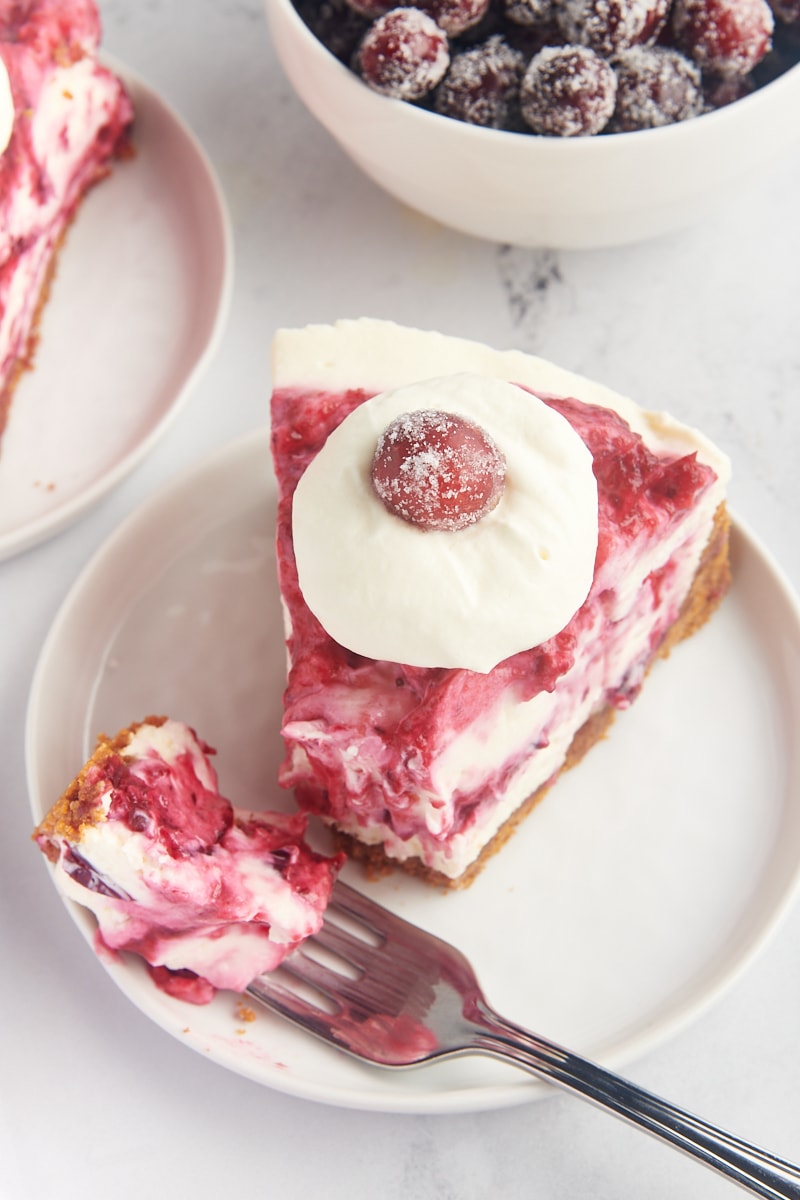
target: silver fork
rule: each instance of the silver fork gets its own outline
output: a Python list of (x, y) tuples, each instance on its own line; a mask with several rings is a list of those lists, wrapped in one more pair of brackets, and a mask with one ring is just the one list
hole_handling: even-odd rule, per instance
[(800, 1200), (800, 1168), (715, 1127), (601, 1067), (499, 1016), (487, 1003), (470, 964), (460, 951), (399, 917), (342, 882), (337, 882), (322, 930), (285, 960), (278, 972), (259, 977), (248, 987), (249, 996), (326, 1042), (368, 1063), (391, 1068), (413, 1067), (454, 1056), (478, 1053), (505, 1060), (582, 1096), (678, 1148), (759, 1196)]

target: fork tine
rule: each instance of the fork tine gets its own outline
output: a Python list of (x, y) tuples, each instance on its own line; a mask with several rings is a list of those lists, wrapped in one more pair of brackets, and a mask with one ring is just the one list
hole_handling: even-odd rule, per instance
[(374, 953), (374, 948), (331, 922), (327, 920), (313, 937), (313, 942), (317, 943), (324, 948), (333, 952), (355, 968), (363, 971), (373, 959)]
[(325, 1012), (322, 1008), (301, 996), (293, 989), (282, 984), (273, 972), (256, 978), (247, 988), (247, 994), (282, 1016), (294, 1021), (319, 1036), (333, 1037), (333, 1023), (335, 1016)]
[[(303, 948), (297, 948), (282, 964), (282, 969), (302, 982), (307, 982), (316, 988), (333, 1004), (365, 1014), (371, 1013), (387, 1015), (397, 1014), (405, 1007), (418, 986), (419, 976), (413, 965), (394, 957), (387, 961), (370, 953), (370, 947), (364, 947), (364, 969), (359, 969), (357, 978), (352, 978), (321, 962)], [(305, 945), (310, 948), (321, 939), (315, 934)]]
[(379, 936), (385, 936), (384, 931), (399, 919), (365, 895), (355, 890), (340, 880), (337, 879), (327, 911), (339, 910), (358, 921)]
[(348, 981), (347, 977), (325, 965), (301, 949), (297, 949), (281, 963), (282, 971), (304, 982), (311, 984), (335, 1004), (345, 992)]
[(405, 951), (419, 961), (440, 957), (442, 953), (454, 954), (463, 959), (463, 954), (437, 936), (404, 918), (338, 879), (334, 885), (327, 911), (329, 915), (340, 911), (384, 942), (393, 941), (392, 954)]
[[(327, 919), (342, 914), (377, 939), (379, 944), (365, 943), (370, 952), (369, 963), (384, 950), (388, 953), (391, 941), (392, 964), (396, 963), (398, 954), (410, 957), (411, 961), (419, 961), (429, 953), (428, 947), (440, 941), (362, 893), (337, 880), (326, 913)], [(354, 934), (354, 941), (361, 940)]]
[(357, 979), (337, 972), (297, 947), (277, 969), (289, 979), (312, 986), (334, 1011), (326, 1011), (280, 981), (275, 974), (257, 977), (246, 990), (253, 998), (313, 1034), (364, 1061), (387, 1067), (408, 1067), (469, 1052), (489, 1054), (559, 1084), (698, 1158), (705, 1164), (761, 1196), (800, 1200), (800, 1168), (726, 1133), (570, 1051), (502, 1018), (485, 1000), (468, 959), (451, 945), (402, 919), (341, 883), (336, 884), (331, 909), (354, 919), (379, 938), (377, 946), (327, 922), (321, 935), (308, 941), (309, 949), (315, 941), (351, 963), (357, 951), (365, 964)]

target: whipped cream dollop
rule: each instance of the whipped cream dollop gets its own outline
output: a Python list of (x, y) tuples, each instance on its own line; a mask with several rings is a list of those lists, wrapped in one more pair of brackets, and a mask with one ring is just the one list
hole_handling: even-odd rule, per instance
[(0, 56), (0, 154), (4, 153), (10, 141), (14, 126), (15, 110), (8, 72), (2, 56)]
[[(457, 667), (486, 672), (513, 654), (540, 644), (563, 629), (586, 598), (592, 582), (598, 534), (597, 491), (590, 452), (567, 420), (534, 395), (502, 379), (458, 373), (384, 392), (356, 408), (331, 434), (300, 479), (293, 500), (293, 536), (299, 583), (306, 603), (331, 637), (357, 654), (419, 667)], [(402, 414), (429, 409), (457, 414), (483, 428), (506, 459), (505, 489), (497, 507), (473, 525), (455, 531), (423, 529), (388, 512), (374, 490), (370, 472), (377, 442), (389, 423)]]

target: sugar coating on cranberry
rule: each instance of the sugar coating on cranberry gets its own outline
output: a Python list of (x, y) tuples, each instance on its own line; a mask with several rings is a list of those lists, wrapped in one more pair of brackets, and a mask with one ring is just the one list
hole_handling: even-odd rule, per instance
[(510, 22), (524, 26), (549, 26), (555, 24), (557, 15), (556, 0), (503, 0), (503, 12)]
[(722, 108), (751, 94), (755, 91), (755, 84), (749, 76), (735, 76), (721, 77), (709, 75), (704, 75), (702, 82), (704, 101), (704, 110), (710, 111)]
[(774, 24), (773, 12), (766, 0), (674, 0), (671, 17), (671, 26), (675, 44), (698, 63), (703, 70), (721, 76), (745, 75), (762, 60), (771, 47)]
[(403, 414), (393, 420), (380, 436), (373, 459), (371, 473), (374, 490), (386, 508), (395, 515), (426, 530), (457, 531), (475, 524), (495, 508), (505, 488), (506, 459), (489, 435), (479, 426), (455, 413), (426, 409)]
[(485, 16), (489, 8), (490, 0), (415, 0), (415, 5), (432, 17), (440, 28), (452, 37), (457, 37), (478, 24)]
[(703, 111), (704, 101), (700, 69), (680, 52), (664, 47), (637, 47), (620, 52), (613, 60), (617, 81), (616, 103), (611, 129), (618, 132), (627, 132), (664, 126), (697, 116)]
[(564, 0), (559, 9), (558, 20), (566, 41), (589, 46), (603, 56), (609, 56), (633, 45), (653, 42), (665, 24), (671, 0)]
[(501, 129), (508, 127), (511, 106), (516, 101), (525, 60), (520, 52), (512, 49), (500, 35), (495, 35), (484, 42), (456, 55), (434, 96), (434, 108), (439, 114), (488, 128)]
[(401, 7), (392, 10), (376, 20), (367, 31), (357, 51), (357, 65), (363, 79), (370, 87), (386, 96), (407, 101), (419, 100), (428, 94), (440, 81), (448, 67), (450, 59), (447, 35), (428, 14), (415, 7)]
[(599, 133), (607, 124), (614, 111), (617, 83), (613, 69), (605, 59), (588, 47), (572, 45), (563, 47), (544, 47), (530, 62), (523, 77), (520, 89), (520, 108), (523, 119), (535, 133), (562, 137), (587, 136)]

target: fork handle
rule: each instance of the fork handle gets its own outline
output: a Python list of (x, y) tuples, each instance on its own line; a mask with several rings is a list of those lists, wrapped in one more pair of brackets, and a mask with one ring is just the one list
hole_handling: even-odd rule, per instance
[(755, 1194), (775, 1200), (800, 1200), (800, 1168), (722, 1130), (685, 1111), (596, 1064), (505, 1020), (488, 1008), (474, 1015), (477, 1020), (471, 1048), (508, 1060), (609, 1110), (621, 1118), (672, 1144)]

